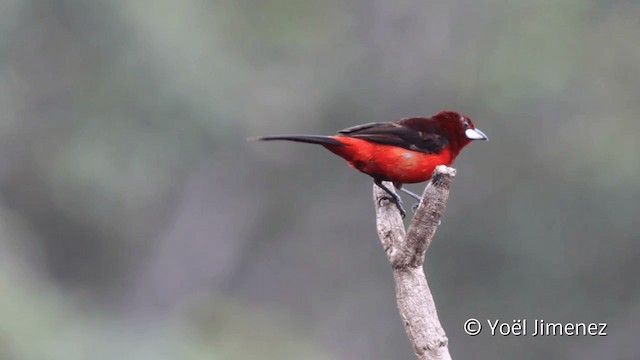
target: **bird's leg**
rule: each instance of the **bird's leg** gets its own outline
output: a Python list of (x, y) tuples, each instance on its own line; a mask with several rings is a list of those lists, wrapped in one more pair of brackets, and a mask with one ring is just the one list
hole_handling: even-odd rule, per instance
[(421, 197), (414, 193), (402, 187), (403, 184), (394, 182), (394, 186), (399, 190), (412, 197), (418, 201), (418, 203), (413, 204), (411, 208), (414, 213), (417, 209), (421, 200)]
[(386, 193), (390, 196), (381, 198), (381, 200), (384, 199), (388, 200), (394, 203), (398, 209), (403, 219), (404, 217), (405, 219), (406, 213), (402, 205), (402, 201), (400, 197), (395, 193), (393, 192), (383, 184), (381, 180), (377, 179), (374, 179), (374, 183), (386, 192)]
[(421, 199), (421, 197), (414, 193), (406, 189), (399, 187), (395, 187), (399, 190), (412, 197), (418, 201), (422, 200)]

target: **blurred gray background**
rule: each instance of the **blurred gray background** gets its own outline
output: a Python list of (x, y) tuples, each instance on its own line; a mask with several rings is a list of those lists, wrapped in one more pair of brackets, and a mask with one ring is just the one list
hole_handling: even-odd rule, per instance
[[(245, 137), (278, 133), (326, 133), (357, 124), (456, 109), (470, 116), (492, 141), (471, 144), (455, 162), (458, 170), (445, 216), (427, 257), (426, 270), (454, 359), (638, 359), (637, 339), (640, 328), (640, 237), (636, 229), (640, 205), (640, 121), (640, 2), (631, 0), (451, 1), (147, 0), (82, 1), (78, 0), (3, 0), (0, 9), (0, 359), (410, 359), (414, 356), (396, 309), (392, 274), (376, 235), (369, 177), (349, 169), (342, 160), (320, 147), (290, 143), (247, 143)], [(470, 317), (485, 320), (541, 319), (558, 322), (608, 322), (608, 337), (467, 337), (461, 325)], [(423, 184), (409, 187), (421, 193)]]

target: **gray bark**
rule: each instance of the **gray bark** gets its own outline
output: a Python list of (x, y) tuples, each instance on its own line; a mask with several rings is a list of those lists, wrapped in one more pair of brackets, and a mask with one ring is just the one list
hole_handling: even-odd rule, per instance
[[(419, 205), (406, 233), (403, 221), (395, 205), (384, 198), (386, 193), (374, 184), (374, 198), (376, 209), (377, 231), (392, 268), (396, 285), (397, 305), (408, 336), (413, 345), (416, 356), (421, 360), (432, 359), (442, 360), (451, 359), (448, 348), (448, 339), (439, 321), (435, 305), (423, 268), (425, 255), (434, 235), (446, 205), (452, 180), (456, 173), (455, 169), (441, 165), (435, 169), (431, 180), (426, 187)], [(385, 183), (388, 188), (393, 189), (392, 183)]]

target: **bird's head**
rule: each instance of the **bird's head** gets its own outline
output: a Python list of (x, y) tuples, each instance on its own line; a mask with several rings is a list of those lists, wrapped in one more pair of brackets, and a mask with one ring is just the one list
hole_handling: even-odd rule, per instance
[(461, 148), (465, 146), (470, 142), (474, 140), (488, 140), (488, 138), (481, 130), (476, 128), (471, 119), (467, 116), (454, 111), (445, 110), (436, 114), (432, 117), (439, 125), (445, 128), (452, 138), (459, 146)]

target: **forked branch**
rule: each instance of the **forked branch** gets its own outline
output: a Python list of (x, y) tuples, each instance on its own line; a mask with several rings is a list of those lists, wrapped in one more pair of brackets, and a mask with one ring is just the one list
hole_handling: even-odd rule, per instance
[[(392, 268), (396, 285), (397, 305), (407, 333), (418, 359), (440, 360), (451, 359), (448, 348), (448, 340), (438, 318), (435, 304), (424, 273), (423, 266), (426, 252), (432, 240), (445, 208), (449, 193), (450, 185), (456, 173), (455, 169), (442, 165), (435, 169), (431, 180), (426, 187), (419, 205), (406, 232), (396, 205), (385, 199), (386, 192), (374, 184), (374, 198), (376, 206), (377, 231)], [(393, 188), (392, 183), (386, 183), (388, 188)]]

